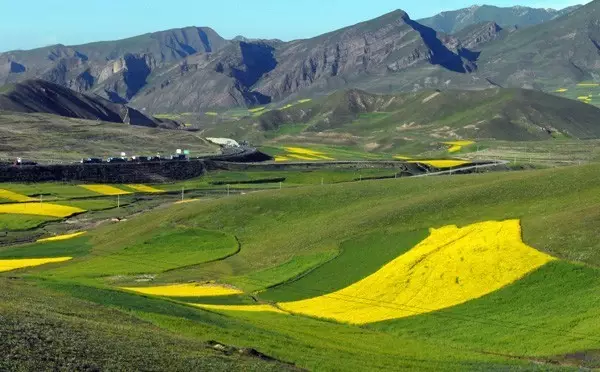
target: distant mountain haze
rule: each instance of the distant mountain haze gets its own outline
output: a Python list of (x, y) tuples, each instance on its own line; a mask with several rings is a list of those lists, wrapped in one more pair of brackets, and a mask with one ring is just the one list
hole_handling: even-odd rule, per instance
[(69, 47), (61, 45), (27, 51), (0, 53), (0, 83), (12, 83), (34, 78), (43, 79), (82, 92), (94, 93), (119, 104), (127, 103), (146, 113), (177, 112), (198, 112), (210, 108), (247, 107), (301, 97), (321, 96), (339, 89), (358, 88), (381, 93), (437, 88), (480, 89), (494, 87), (508, 87), (546, 89), (562, 84), (594, 78), (600, 70), (598, 59), (600, 1), (595, 1), (585, 6), (556, 11), (520, 7), (506, 8), (483, 6), (448, 12), (420, 21), (414, 21), (405, 12), (398, 10), (374, 19), (309, 39), (284, 42), (277, 40), (253, 40), (242, 37), (227, 41), (210, 28), (192, 27), (163, 31), (117, 41), (101, 42)]

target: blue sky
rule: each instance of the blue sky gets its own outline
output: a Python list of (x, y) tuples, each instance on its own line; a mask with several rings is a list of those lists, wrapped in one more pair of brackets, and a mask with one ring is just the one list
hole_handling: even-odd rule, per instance
[[(279, 38), (285, 40), (310, 37), (376, 17), (396, 9), (403, 9), (414, 19), (430, 16), (440, 12), (470, 6), (472, 2), (461, 0), (426, 0), (416, 1), (384, 0), (302, 0), (298, 1), (284, 0), (231, 0), (227, 1), (203, 0), (58, 0), (30, 0), (22, 2), (17, 0), (0, 0), (3, 16), (0, 25), (0, 52), (17, 49), (27, 49), (59, 43), (72, 45), (102, 40), (113, 40), (166, 29), (188, 26), (210, 26), (225, 38), (232, 38), (239, 34), (253, 38)], [(493, 0), (485, 3), (500, 6), (520, 5), (549, 8), (561, 8), (579, 3), (584, 3), (590, 0)]]

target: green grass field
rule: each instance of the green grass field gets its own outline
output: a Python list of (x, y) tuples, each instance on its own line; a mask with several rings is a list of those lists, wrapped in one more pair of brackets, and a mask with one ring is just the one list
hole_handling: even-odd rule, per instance
[[(178, 195), (160, 195), (154, 199), (156, 209), (131, 217), (121, 223), (101, 224), (80, 238), (59, 242), (24, 244), (0, 247), (0, 259), (73, 256), (72, 261), (0, 274), (0, 280), (11, 275), (22, 279), (10, 284), (10, 293), (26, 292), (28, 296), (3, 295), (0, 315), (9, 314), (21, 322), (12, 310), (26, 308), (30, 302), (45, 309), (41, 317), (51, 323), (60, 318), (60, 304), (73, 304), (76, 313), (85, 303), (89, 312), (114, 312), (114, 326), (120, 329), (119, 337), (135, 345), (146, 337), (170, 337), (174, 357), (188, 354), (189, 347), (212, 340), (239, 347), (253, 347), (268, 355), (310, 370), (559, 370), (582, 367), (600, 368), (600, 338), (595, 336), (600, 330), (600, 310), (595, 299), (599, 297), (600, 244), (596, 238), (600, 214), (600, 164), (535, 170), (442, 177), (346, 182), (355, 179), (356, 171), (221, 172), (204, 179), (187, 181), (186, 186), (208, 187), (214, 181), (244, 181), (284, 175), (290, 187), (219, 198), (203, 198), (202, 202), (160, 206)], [(230, 305), (294, 301), (331, 293), (358, 282), (405, 253), (428, 237), (428, 229), (454, 224), (464, 226), (483, 221), (521, 219), (523, 242), (558, 259), (495, 292), (451, 307), (419, 315), (356, 326), (303, 316), (264, 312), (210, 311), (192, 307), (190, 303)], [(231, 285), (246, 292), (236, 296), (166, 298), (122, 292), (118, 287), (211, 281)], [(71, 200), (98, 209), (92, 213), (114, 213), (112, 198)], [(108, 335), (95, 329), (100, 325), (81, 319), (79, 329), (103, 340)], [(249, 362), (255, 369), (264, 367), (255, 359), (228, 360), (224, 356), (223, 363)], [(138, 206), (136, 196), (131, 196), (130, 205), (120, 209), (131, 214)], [(293, 368), (275, 361), (265, 367)], [(160, 186), (175, 191), (181, 184)], [(127, 347), (119, 355), (136, 354)], [(333, 181), (320, 185), (325, 174)], [(194, 357), (208, 358), (211, 354), (202, 352)], [(375, 175), (390, 170), (371, 170)], [(165, 349), (159, 344), (146, 348)], [(111, 356), (116, 350), (102, 350)], [(45, 292), (52, 300), (43, 300)]]

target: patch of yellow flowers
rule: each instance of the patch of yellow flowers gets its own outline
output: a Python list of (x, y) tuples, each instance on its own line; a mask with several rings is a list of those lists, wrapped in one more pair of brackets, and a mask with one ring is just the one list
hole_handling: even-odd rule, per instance
[(139, 293), (159, 296), (174, 297), (192, 297), (223, 296), (240, 294), (244, 293), (238, 289), (217, 285), (182, 284), (172, 284), (174, 285), (169, 285), (149, 287), (123, 287), (122, 289)]
[(296, 147), (284, 147), (286, 154), (279, 157), (281, 160), (274, 159), (277, 161), (284, 161), (289, 159), (308, 160), (335, 160), (325, 154), (325, 153), (304, 148)]
[(448, 150), (449, 153), (452, 153), (460, 151), (464, 146), (468, 146), (473, 144), (476, 142), (464, 140), (462, 141), (457, 141), (443, 142), (443, 144), (451, 146)]
[(230, 306), (226, 305), (195, 305), (203, 308), (217, 310), (286, 312), (330, 319), (353, 324), (364, 324), (406, 317), (436, 311), (479, 298), (511, 284), (554, 259), (550, 256), (534, 249), (522, 242), (520, 221), (516, 220), (478, 222), (461, 228), (452, 225), (430, 230), (430, 236), (406, 253), (393, 260), (371, 275), (347, 287), (332, 293), (310, 299), (276, 304), (278, 306), (258, 305)]
[(0, 199), (5, 199), (18, 202), (33, 202), (37, 200), (28, 196), (16, 193), (8, 190), (2, 189), (0, 189)]
[(470, 162), (462, 160), (410, 160), (412, 161), (408, 161), (408, 163), (417, 163), (429, 165), (433, 167), (441, 169), (448, 168), (452, 168), (465, 165), (470, 164)]
[(79, 185), (82, 187), (93, 192), (99, 193), (99, 194), (112, 196), (121, 195), (131, 194), (131, 192), (125, 191), (120, 189), (113, 186), (105, 185), (95, 185), (91, 184), (89, 185)]
[(55, 204), (35, 202), (37, 203), (0, 204), (0, 214), (12, 214), (37, 215), (55, 217), (68, 217), (75, 214), (85, 212), (85, 210), (79, 208)]
[(341, 290), (322, 296), (305, 300), (278, 304), (282, 309), (290, 312), (332, 319), (355, 324), (362, 324), (410, 316), (430, 312), (460, 304), (486, 295), (514, 282), (554, 259), (524, 244), (521, 239), (521, 228), (518, 219), (500, 222), (492, 221), (473, 224), (462, 228), (453, 225), (431, 230), (430, 236), (407, 253), (395, 259), (370, 276)]
[(84, 235), (87, 232), (83, 231), (85, 232), (80, 232), (55, 236), (47, 238), (39, 239), (35, 242), (46, 242), (59, 241), (71, 239)]
[(20, 259), (0, 260), (0, 272), (9, 271), (28, 267), (32, 267), (50, 263), (55, 263), (67, 261), (72, 259), (72, 257), (59, 257), (55, 258), (47, 258), (25, 259)]
[(127, 186), (137, 191), (147, 193), (164, 193), (165, 191), (163, 190), (157, 189), (153, 187), (141, 184), (129, 184)]

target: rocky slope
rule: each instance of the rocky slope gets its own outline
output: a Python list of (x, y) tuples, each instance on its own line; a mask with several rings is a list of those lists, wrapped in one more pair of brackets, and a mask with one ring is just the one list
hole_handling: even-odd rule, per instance
[[(541, 24), (523, 28), (505, 25), (507, 17), (501, 16), (498, 21), (479, 22), (487, 17), (473, 15), (461, 30), (452, 35), (440, 32), (412, 19), (404, 12), (399, 10), (375, 19), (309, 39), (284, 42), (277, 40), (252, 40), (241, 38), (228, 42), (209, 29), (193, 28), (167, 31), (114, 42), (95, 43), (76, 47), (57, 46), (24, 52), (0, 53), (0, 81), (21, 81), (33, 75), (80, 91), (92, 92), (119, 103), (128, 103), (144, 112), (156, 113), (179, 112), (196, 112), (240, 106), (251, 106), (328, 94), (340, 89), (356, 88), (383, 93), (429, 89), (483, 89), (497, 86), (542, 89), (554, 89), (561, 84), (572, 83), (600, 76), (599, 52), (600, 38), (600, 0), (566, 14), (544, 11), (547, 17), (538, 17), (533, 23), (556, 17)], [(490, 14), (489, 7), (471, 8), (473, 14)], [(532, 10), (524, 8), (511, 8), (511, 14), (517, 12), (532, 14)]]
[(116, 102), (125, 102), (132, 98), (145, 85), (151, 74), (161, 67), (180, 60), (190, 55), (208, 53), (219, 50), (229, 43), (210, 28), (188, 27), (143, 35), (123, 40), (93, 43), (77, 46), (58, 45), (27, 51), (14, 51), (0, 54), (0, 84), (21, 81), (32, 78), (39, 78), (62, 85), (80, 92), (92, 90), (105, 96)]
[(59, 85), (42, 80), (29, 80), (6, 88), (0, 95), (0, 111), (4, 111), (24, 113), (44, 113), (73, 118), (95, 120), (107, 122), (122, 123), (139, 126), (154, 127), (161, 127), (174, 129), (179, 127), (179, 123), (169, 120), (161, 120), (147, 116), (128, 106), (112, 102), (101, 97), (79, 93)]

